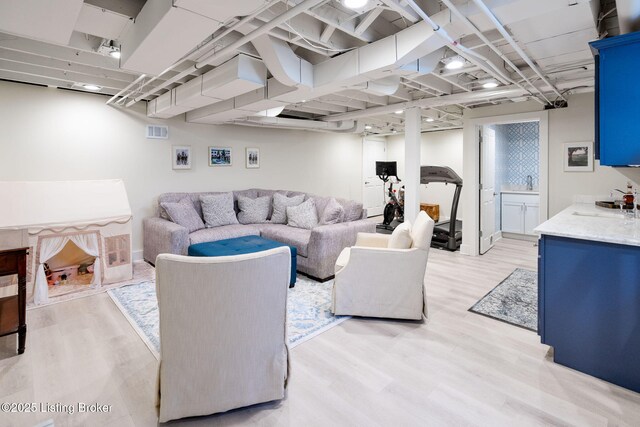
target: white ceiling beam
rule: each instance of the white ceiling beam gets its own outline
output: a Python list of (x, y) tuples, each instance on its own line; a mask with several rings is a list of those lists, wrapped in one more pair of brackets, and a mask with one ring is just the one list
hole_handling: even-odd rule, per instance
[(336, 94), (328, 95), (316, 99), (316, 100), (336, 105), (344, 106), (353, 109), (363, 109), (367, 108), (366, 102), (361, 101), (346, 97)]
[(326, 24), (322, 32), (320, 37), (320, 41), (324, 43), (328, 43), (332, 35), (334, 34), (336, 27), (328, 24)]
[(354, 99), (366, 102), (370, 104), (381, 106), (387, 105), (389, 102), (388, 96), (382, 96), (365, 93), (357, 90), (350, 89), (338, 93), (339, 95), (343, 95)]
[(401, 5), (395, 0), (382, 0), (382, 3), (386, 5), (390, 9), (397, 13), (403, 18), (411, 23), (416, 23), (419, 19), (418, 15), (411, 8)]
[(0, 59), (0, 70), (2, 70), (27, 75), (20, 81), (30, 81), (27, 76), (36, 76), (54, 79), (65, 82), (88, 83), (95, 84), (99, 86), (120, 90), (126, 87), (131, 82), (126, 82), (109, 79), (103, 77), (86, 75), (70, 71), (59, 70), (28, 64), (24, 64), (16, 62)]
[(485, 101), (523, 95), (526, 91), (513, 85), (490, 90), (481, 90), (470, 93), (459, 93), (424, 99), (369, 108), (368, 109), (340, 114), (335, 114), (322, 118), (328, 121), (352, 120), (373, 115), (387, 114), (397, 110), (415, 107), (428, 108), (439, 106), (444, 106), (456, 103), (464, 102)]
[(444, 76), (437, 73), (432, 73), (433, 76), (438, 78), (451, 85), (459, 88), (466, 92), (471, 92), (470, 88), (466, 86), (464, 86), (453, 81)]
[(110, 69), (106, 69), (93, 66), (89, 66), (36, 55), (23, 52), (10, 50), (0, 47), (0, 58), (8, 61), (39, 66), (45, 69), (68, 71), (87, 75), (88, 76), (100, 75), (106, 78), (130, 83), (136, 79), (136, 75)]
[(380, 15), (383, 11), (383, 8), (377, 7), (368, 12), (361, 20), (355, 28), (354, 32), (358, 35), (362, 34), (363, 32), (367, 30)]

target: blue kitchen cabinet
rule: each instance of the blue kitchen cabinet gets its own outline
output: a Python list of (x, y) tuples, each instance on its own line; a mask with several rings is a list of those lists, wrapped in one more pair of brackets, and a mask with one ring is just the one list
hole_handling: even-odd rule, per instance
[(640, 70), (640, 32), (634, 32), (589, 43), (597, 56), (596, 65), (596, 159), (599, 155), (601, 165), (614, 166), (640, 165), (640, 84), (638, 84), (638, 70)]
[(543, 343), (553, 347), (555, 362), (640, 393), (640, 246), (617, 244), (547, 235), (543, 234), (539, 242), (538, 279), (538, 300), (539, 304), (538, 333)]

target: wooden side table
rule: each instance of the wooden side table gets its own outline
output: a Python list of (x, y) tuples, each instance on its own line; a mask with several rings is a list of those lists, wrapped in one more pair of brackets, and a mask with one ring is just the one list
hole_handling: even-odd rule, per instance
[(28, 252), (28, 248), (15, 249), (0, 251), (0, 276), (6, 276), (16, 274), (18, 275), (18, 294), (0, 298), (0, 336), (4, 336), (16, 333), (18, 333), (18, 354), (24, 354), (26, 337), (26, 261)]
[(439, 220), (439, 205), (437, 204), (429, 204), (421, 203), (420, 206), (420, 210), (424, 211), (435, 221), (433, 222), (438, 222)]

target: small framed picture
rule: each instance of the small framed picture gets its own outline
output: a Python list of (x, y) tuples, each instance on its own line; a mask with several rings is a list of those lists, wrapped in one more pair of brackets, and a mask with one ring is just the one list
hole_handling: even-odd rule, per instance
[(232, 166), (232, 149), (229, 147), (209, 147), (208, 150), (209, 166)]
[(594, 157), (593, 150), (593, 142), (574, 142), (563, 144), (564, 167), (564, 171), (569, 172), (589, 172), (593, 171), (593, 161)]
[(257, 148), (246, 148), (246, 168), (259, 168), (260, 166), (260, 150)]
[(189, 146), (172, 146), (172, 167), (174, 170), (187, 169), (191, 169), (191, 160), (192, 162), (191, 147)]

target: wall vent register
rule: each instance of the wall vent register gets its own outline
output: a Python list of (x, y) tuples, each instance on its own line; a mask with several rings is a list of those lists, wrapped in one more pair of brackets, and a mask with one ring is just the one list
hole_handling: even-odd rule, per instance
[(152, 125), (147, 125), (146, 137), (149, 139), (168, 139), (168, 126)]

